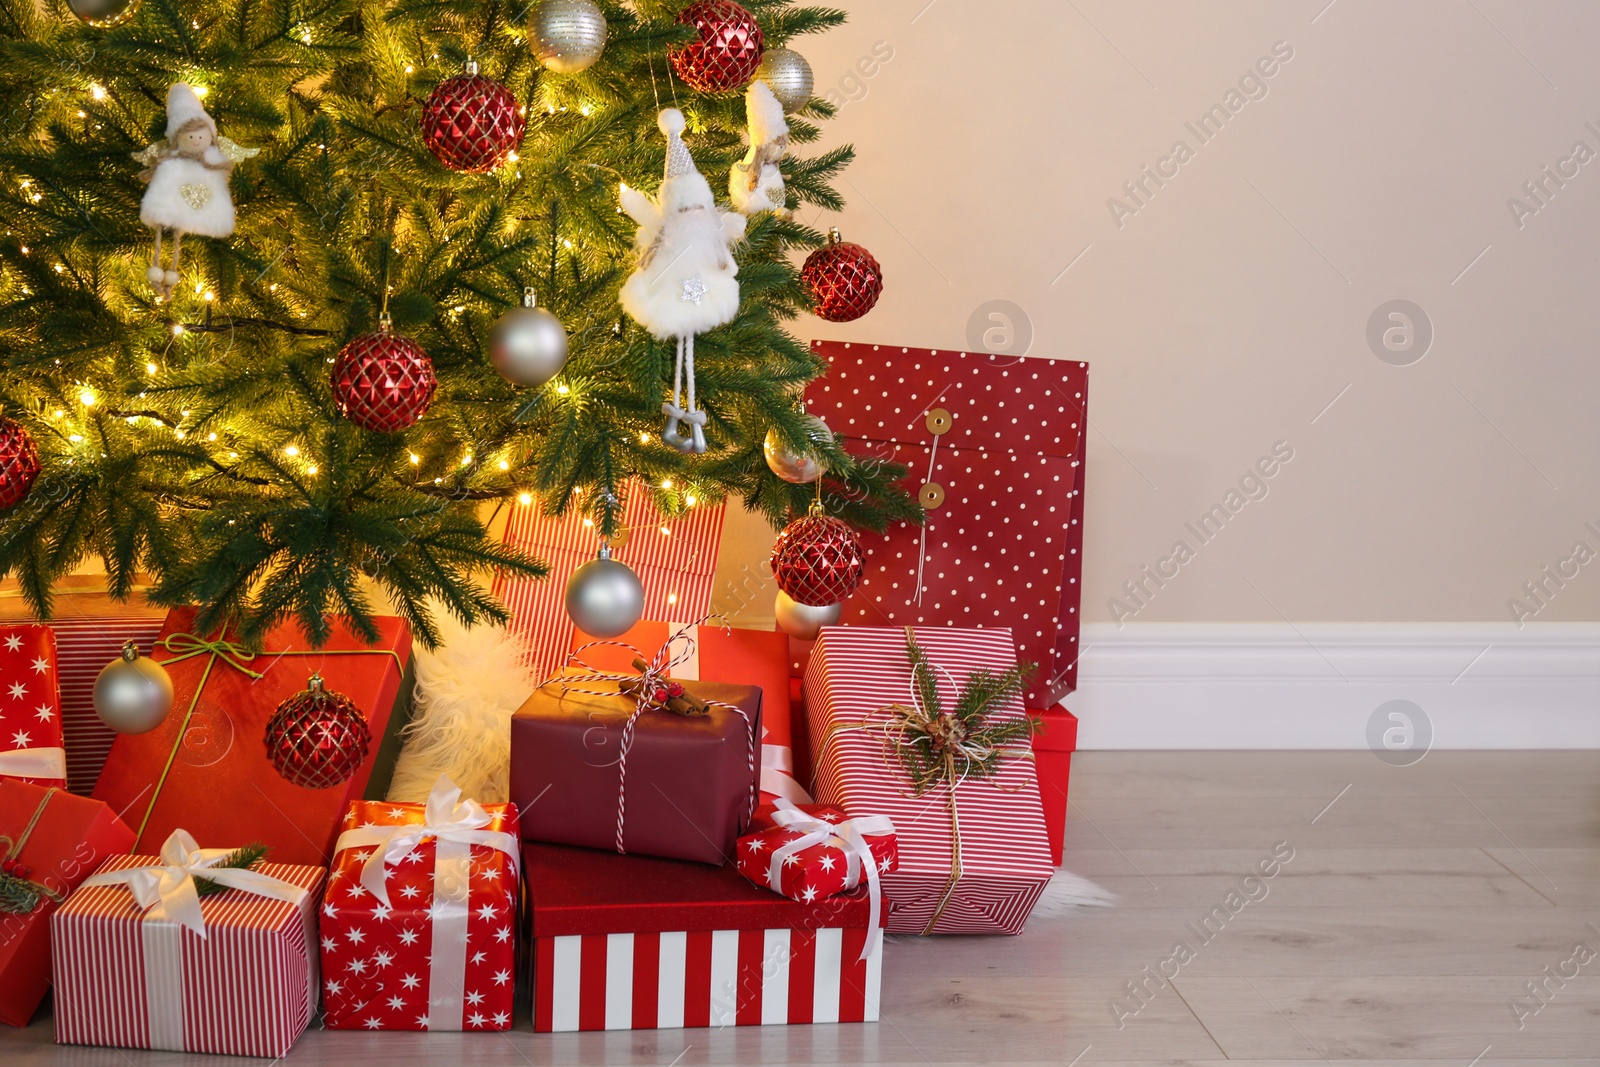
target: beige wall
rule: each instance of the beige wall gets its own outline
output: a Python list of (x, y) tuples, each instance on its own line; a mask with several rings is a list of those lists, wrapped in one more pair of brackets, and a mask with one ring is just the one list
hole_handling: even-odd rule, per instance
[[(1186, 3), (1125, 0), (845, 0), (852, 21), (838, 32), (797, 42), (816, 70), (818, 89), (848, 100), (828, 138), (855, 143), (860, 157), (841, 188), (850, 203), (839, 224), (884, 261), (889, 289), (875, 312), (849, 327), (802, 320), (801, 335), (933, 347), (967, 347), (968, 318), (985, 300), (1008, 299), (1025, 310), (1035, 335), (1029, 355), (1088, 359), (1092, 388), (1085, 622), (1111, 621), (1107, 600), (1186, 539), (1195, 555), (1132, 619), (1141, 621), (1509, 621), (1508, 599), (1583, 541), (1599, 551), (1600, 457), (1600, 361), (1596, 357), (1600, 158), (1585, 165), (1519, 226), (1506, 201), (1582, 142), (1600, 153), (1600, 5), (1581, 1), (1406, 0)], [(1365, 338), (1369, 316), (1393, 298), (1416, 302), (1436, 331), (1427, 356), (1406, 367), (1380, 362)], [(1184, 530), (1280, 441), (1294, 454), (1209, 545)], [(1275, 46), (1291, 55), (1207, 144), (1186, 129)], [(1155, 168), (1181, 138), (1194, 155), (1119, 226), (1107, 204), (1147, 164)], [(1538, 620), (1600, 620), (1600, 559), (1553, 595)]]

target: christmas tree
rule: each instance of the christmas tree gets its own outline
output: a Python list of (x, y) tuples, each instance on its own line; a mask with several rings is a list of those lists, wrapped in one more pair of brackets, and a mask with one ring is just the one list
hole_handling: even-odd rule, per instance
[[(721, 89), (692, 69), (699, 28), (677, 2), (597, 3), (606, 23), (600, 57), (568, 56), (533, 32), (523, 0), (0, 0), (4, 135), (0, 154), (0, 439), (0, 575), (14, 575), (42, 618), (61, 577), (99, 557), (112, 595), (129, 596), (146, 573), (155, 604), (199, 604), (202, 627), (231, 623), (247, 640), (290, 618), (318, 642), (333, 612), (367, 631), (386, 600), (430, 643), (434, 602), (469, 622), (506, 616), (486, 590), (486, 571), (541, 575), (544, 566), (488, 536), (495, 507), (579, 509), (605, 537), (616, 533), (625, 494), (648, 491), (668, 516), (735, 494), (779, 526), (808, 505), (818, 489), (779, 480), (762, 460), (769, 429), (786, 449), (821, 453), (830, 511), (867, 529), (918, 514), (893, 465), (855, 462), (834, 443), (809, 441), (799, 395), (823, 367), (785, 327), (814, 306), (793, 260), (823, 243), (824, 212), (843, 207), (830, 183), (852, 158), (851, 148), (781, 158), (786, 208), (754, 213), (736, 244), (738, 313), (694, 340), (705, 455), (662, 443), (662, 401), (671, 395), (676, 347), (623, 314), (618, 293), (637, 264), (634, 224), (618, 198), (660, 187), (667, 150), (657, 112), (676, 106), (686, 118), (682, 139), (713, 188), (748, 151), (744, 70)], [(555, 378), (535, 388), (506, 380), (487, 357), (492, 329), (529, 289), (565, 325), (570, 353)], [(237, 222), (225, 238), (191, 226), (179, 252), (140, 221), (143, 198), (163, 180), (202, 214), (230, 195)], [(746, 3), (768, 50), (843, 22), (841, 11), (774, 0)], [(373, 343), (393, 354), (401, 337), (414, 341), (417, 380), (374, 382)], [(814, 97), (787, 115), (790, 146), (815, 142), (832, 106)], [(205, 180), (173, 185), (159, 171), (194, 129)], [(749, 35), (708, 44), (750, 49)]]

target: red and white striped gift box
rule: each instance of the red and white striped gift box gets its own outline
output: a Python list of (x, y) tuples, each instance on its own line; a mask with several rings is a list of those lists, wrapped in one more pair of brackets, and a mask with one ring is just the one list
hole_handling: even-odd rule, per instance
[[(233, 890), (200, 899), (207, 935), (204, 939), (174, 921), (148, 919), (124, 885), (81, 887), (51, 916), (55, 1034), (57, 1043), (268, 1057), (284, 1056), (310, 1023), (317, 1001), (316, 907), (326, 872), (317, 867), (262, 863), (255, 870), (308, 891), (299, 905)], [(125, 856), (106, 860), (97, 873), (158, 864), (157, 857)]]
[(732, 868), (552, 846), (528, 844), (523, 849), (533, 913), (533, 981), (534, 1029), (541, 1032), (877, 1021), (883, 940), (867, 930), (869, 903), (864, 890), (803, 905), (749, 884)]
[[(643, 486), (631, 485), (625, 496), (624, 525), (630, 533), (624, 543), (613, 545), (613, 557), (636, 570), (645, 588), (644, 619), (702, 618), (709, 612), (724, 515), (724, 505), (696, 506), (681, 517), (669, 520), (655, 507)], [(549, 575), (542, 581), (497, 577), (492, 590), (514, 614), (511, 630), (527, 639), (533, 671), (541, 680), (558, 670), (570, 649), (574, 628), (564, 606), (566, 584), (574, 571), (594, 558), (600, 543), (594, 527), (574, 512), (560, 519), (544, 515), (536, 504), (512, 510), (503, 541), (541, 559), (551, 566)]]
[[(1018, 933), (1054, 871), (1031, 752), (1007, 758), (994, 778), (938, 785), (921, 798), (914, 796), (906, 773), (887, 747), (884, 726), (887, 705), (916, 703), (906, 651), (906, 628), (824, 627), (811, 654), (804, 683), (817, 802), (891, 817), (898, 834), (898, 868), (882, 878), (890, 906), (887, 926), (891, 931), (919, 933)], [(976, 670), (1005, 671), (1017, 661), (1009, 629), (916, 628), (912, 632), (937, 672), (937, 682), (947, 709)], [(1020, 698), (995, 714), (1020, 717), (1025, 714)]]
[(0, 776), (11, 777), (43, 787), (66, 788), (67, 780), (58, 682), (57, 653), (54, 633), (47, 626), (36, 624), (0, 625)]
[(538, 940), (535, 951), (535, 1031), (545, 1032), (877, 1021), (879, 1017), (878, 993), (881, 974), (881, 938), (864, 961), (859, 956), (868, 936), (863, 928), (806, 930), (760, 929), (571, 935)]

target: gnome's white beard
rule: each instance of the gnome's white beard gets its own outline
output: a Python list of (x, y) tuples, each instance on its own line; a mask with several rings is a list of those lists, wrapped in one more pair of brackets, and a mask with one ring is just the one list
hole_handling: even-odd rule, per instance
[(659, 339), (687, 336), (705, 332), (733, 319), (739, 310), (738, 268), (729, 248), (729, 225), (710, 199), (708, 186), (704, 203), (679, 208), (668, 195), (659, 228), (641, 227), (637, 238), (643, 261), (621, 290), (620, 301), (625, 311)]

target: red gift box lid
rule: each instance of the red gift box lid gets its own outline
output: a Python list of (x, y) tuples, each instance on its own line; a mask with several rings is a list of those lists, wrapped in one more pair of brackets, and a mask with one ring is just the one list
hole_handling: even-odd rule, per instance
[(1032, 748), (1036, 751), (1075, 752), (1078, 727), (1078, 717), (1059, 704), (1043, 709), (1028, 708), (1028, 714), (1039, 721), (1042, 728), (1032, 736)]
[(538, 938), (575, 935), (747, 929), (865, 928), (870, 915), (866, 888), (804, 905), (748, 882), (733, 866), (711, 867), (701, 864), (542, 844), (524, 844), (523, 859), (533, 912), (533, 936)]

